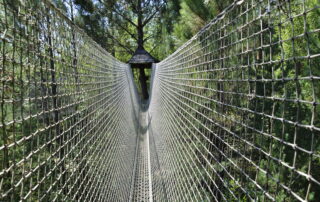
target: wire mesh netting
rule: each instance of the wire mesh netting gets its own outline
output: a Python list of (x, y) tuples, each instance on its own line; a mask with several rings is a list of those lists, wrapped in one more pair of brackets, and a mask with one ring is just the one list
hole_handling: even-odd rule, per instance
[(136, 148), (138, 102), (133, 86), (131, 71), (127, 65), (119, 62), (104, 50), (79, 29), (68, 18), (72, 19), (72, 4), (66, 10), (69, 16), (65, 16), (48, 1), (28, 1), (0, 0), (0, 75), (1, 79), (0, 90), (0, 180), (0, 201), (123, 201), (128, 198), (133, 178), (134, 157)]
[(152, 133), (158, 160), (157, 173), (153, 175), (153, 188), (162, 193), (162, 200), (175, 201), (249, 201), (253, 200), (264, 201), (320, 201), (320, 121), (319, 117), (320, 103), (320, 8), (319, 1), (313, 0), (276, 1), (272, 0), (249, 0), (247, 1), (236, 1), (188, 42), (162, 62), (157, 65), (154, 78), (153, 91), (149, 112), (151, 119), (150, 133)]
[[(0, 7), (0, 167), (0, 201), (113, 201), (144, 200), (167, 201), (270, 201), (318, 201), (320, 197), (320, 48), (320, 6), (318, 0), (260, 0), (236, 1), (188, 42), (165, 60), (153, 67), (149, 110), (142, 113), (130, 68), (114, 58), (73, 24), (73, 4), (65, 4), (63, 15), (49, 0), (40, 1), (0, 0)], [(137, 148), (140, 140), (143, 147)]]

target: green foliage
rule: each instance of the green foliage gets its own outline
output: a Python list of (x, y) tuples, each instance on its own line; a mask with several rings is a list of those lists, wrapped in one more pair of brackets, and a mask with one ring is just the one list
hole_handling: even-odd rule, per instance
[[(290, 122), (320, 128), (320, 84), (319, 79), (310, 79), (310, 77), (320, 77), (320, 57), (309, 58), (320, 52), (320, 31), (320, 15), (319, 0), (308, 0), (306, 1), (291, 1), (280, 6), (274, 6), (270, 18), (265, 17), (260, 22), (251, 22), (249, 32), (258, 33), (262, 28), (269, 28), (259, 37), (247, 35), (246, 48), (255, 51), (244, 60), (240, 60), (236, 54), (243, 51), (240, 46), (230, 46), (224, 49), (226, 55), (232, 55), (226, 62), (225, 67), (238, 67), (245, 64), (247, 69), (230, 72), (208, 71), (198, 72), (197, 66), (184, 70), (183, 74), (191, 80), (184, 84), (199, 87), (191, 93), (207, 96), (205, 106), (212, 111), (207, 110), (195, 100), (188, 103), (194, 110), (184, 112), (198, 120), (204, 120), (198, 112), (206, 113), (214, 122), (238, 135), (247, 134), (239, 139), (224, 136), (219, 127), (210, 125), (214, 131), (241, 153), (249, 157), (261, 171), (251, 164), (247, 164), (241, 157), (236, 155), (228, 160), (222, 158), (217, 164), (212, 160), (213, 168), (221, 174), (226, 170), (234, 175), (236, 180), (224, 175), (226, 187), (220, 188), (230, 201), (250, 201), (247, 195), (255, 196), (258, 201), (269, 200), (261, 189), (269, 191), (277, 201), (292, 201), (294, 197), (289, 197), (279, 183), (290, 186), (291, 191), (303, 196), (311, 183), (307, 200), (316, 201), (320, 199), (320, 188), (294, 172), (310, 173), (315, 179), (320, 179), (320, 140), (318, 131), (310, 132), (309, 128), (296, 126)], [(0, 46), (5, 74), (1, 74), (1, 95), (3, 100), (16, 100), (12, 103), (1, 101), (1, 124), (25, 118), (32, 114), (37, 114), (47, 109), (43, 102), (29, 102), (28, 98), (50, 95), (52, 86), (48, 84), (53, 76), (48, 73), (42, 76), (42, 70), (48, 67), (50, 60), (36, 55), (28, 56), (34, 51), (29, 43), (26, 49), (21, 48), (17, 54), (13, 43), (4, 41)], [(144, 44), (145, 48), (161, 61), (188, 40), (228, 5), (234, 1), (202, 0), (170, 0), (160, 9), (159, 16), (148, 23), (144, 30), (145, 38), (149, 38)], [(121, 61), (128, 61), (137, 45), (137, 29), (132, 23), (137, 23), (135, 8), (130, 1), (97, 1), (75, 0), (75, 22), (81, 27), (98, 43)], [(34, 145), (43, 145), (40, 150), (24, 163), (29, 166), (15, 165), (14, 170), (5, 175), (2, 185), (6, 189), (13, 183), (18, 183), (19, 177), (37, 168), (38, 162), (45, 162), (49, 164), (37, 172), (43, 177), (59, 159), (57, 155), (50, 157), (52, 149), (60, 146), (57, 140), (47, 144), (56, 135), (54, 130), (39, 132), (36, 137), (25, 141), (23, 145), (13, 145), (10, 150), (2, 149), (0, 156), (0, 171), (7, 169), (11, 165), (24, 160), (27, 154), (33, 152)], [(11, 145), (17, 141), (29, 136), (39, 130), (54, 124), (53, 113), (49, 115), (40, 115), (41, 120), (31, 117), (27, 120), (2, 127), (0, 131), (0, 146)], [(55, 72), (65, 72), (65, 64), (72, 64), (72, 56), (57, 51), (55, 56), (65, 60), (55, 66)], [(231, 81), (223, 85), (214, 79), (229, 79), (256, 80), (269, 79), (273, 82), (248, 82), (234, 85)], [(28, 31), (10, 15), (6, 20), (20, 30), (22, 39)], [(197, 51), (204, 47), (210, 50), (217, 50), (220, 44), (199, 43), (192, 44)], [(14, 201), (19, 200), (20, 195), (25, 195), (30, 187), (21, 187), (10, 197)], [(200, 149), (192, 158), (199, 158), (201, 152), (207, 151), (200, 140), (190, 150)], [(78, 74), (86, 75), (92, 64), (84, 63), (87, 58), (83, 56), (80, 60), (84, 64)], [(286, 120), (290, 123), (268, 118), (257, 113), (240, 112), (239, 108), (246, 109)], [(229, 152), (213, 134), (205, 134), (223, 151)], [(221, 91), (256, 96), (249, 98), (205, 90), (209, 88)], [(263, 187), (260, 189), (237, 169), (231, 161), (245, 170), (249, 177)], [(62, 0), (56, 0), (55, 4), (68, 15), (69, 9)], [(37, 176), (31, 176), (23, 183), (32, 186), (39, 180)], [(51, 187), (50, 179), (45, 179), (40, 189), (41, 193)], [(68, 85), (63, 85), (62, 94), (74, 93), (74, 89)], [(66, 103), (75, 103), (74, 96), (65, 96), (60, 100)], [(9, 1), (8, 6), (14, 11), (18, 11), (17, 0)], [(312, 156), (300, 150), (291, 149), (293, 144), (306, 151), (312, 150)], [(235, 42), (241, 39), (239, 35), (235, 32), (229, 34)], [(270, 45), (270, 42), (274, 44), (266, 50), (256, 50), (263, 44)], [(211, 100), (227, 103), (238, 108), (223, 107), (218, 103)], [(203, 122), (191, 122), (195, 128), (203, 128)], [(44, 198), (50, 202), (55, 197), (53, 192)], [(0, 4), (0, 17), (4, 19), (3, 4)], [(250, 12), (245, 17), (251, 18), (256, 17), (256, 12)], [(251, 142), (256, 148), (246, 145), (241, 138)], [(48, 55), (48, 47), (40, 49), (42, 54)], [(294, 169), (285, 167), (281, 162), (291, 166), (295, 158)], [(72, 174), (72, 165), (66, 165), (68, 174)], [(198, 78), (207, 78), (213, 81), (194, 81)], [(194, 58), (202, 56), (206, 53), (200, 50)], [(214, 63), (209, 68), (218, 69), (220, 64)], [(145, 17), (154, 12), (148, 7)], [(86, 105), (71, 110), (86, 110)], [(62, 122), (60, 127), (67, 127), (70, 123)], [(237, 124), (232, 120), (240, 121), (248, 127)], [(43, 27), (33, 27), (32, 31), (36, 32)], [(263, 154), (256, 147), (268, 153), (270, 157)], [(94, 96), (96, 92), (90, 92), (87, 97)], [(27, 11), (19, 11), (22, 16), (27, 14)], [(135, 80), (139, 77), (138, 72), (134, 72)], [(303, 10), (315, 9), (310, 12), (302, 13)], [(226, 28), (226, 32), (233, 31), (234, 28)], [(180, 129), (188, 134), (187, 127)], [(183, 165), (181, 170), (188, 170), (187, 166)], [(211, 53), (213, 58), (222, 56)], [(246, 188), (247, 194), (243, 193), (242, 187)], [(212, 151), (213, 155), (219, 156), (219, 153)], [(64, 49), (73, 46), (68, 43)], [(51, 177), (58, 177), (59, 171)], [(235, 200), (230, 191), (239, 199)], [(79, 99), (87, 99), (82, 94)], [(37, 200), (35, 194), (31, 200)], [(38, 80), (38, 83), (32, 83), (33, 80)], [(125, 17), (121, 17), (117, 12), (121, 13)], [(273, 60), (274, 64), (266, 64)], [(148, 69), (147, 76), (152, 73)], [(187, 74), (191, 72), (197, 72), (197, 74)], [(216, 36), (211, 36), (213, 42)], [(29, 68), (22, 71), (22, 67)], [(252, 132), (251, 127), (257, 130)], [(26, 45), (21, 42), (20, 46)]]
[(188, 40), (194, 35), (228, 5), (234, 1), (230, 0), (223, 1), (211, 0), (181, 0), (180, 3), (181, 8), (180, 10), (180, 14), (178, 22), (174, 26), (174, 30), (173, 34), (175, 38), (175, 42), (176, 48), (179, 47)]
[[(189, 98), (184, 102), (189, 105), (184, 109), (192, 108), (186, 116), (191, 119), (191, 124), (201, 132), (206, 131), (203, 126), (201, 120), (205, 119), (199, 112), (204, 114), (221, 127), (216, 127), (209, 125), (217, 136), (222, 136), (224, 141), (230, 144), (240, 153), (250, 158), (251, 163), (244, 161), (242, 156), (235, 157), (223, 160), (212, 166), (220, 173), (226, 172), (223, 167), (237, 179), (232, 179), (224, 175), (224, 181), (230, 186), (222, 191), (227, 197), (228, 201), (232, 201), (234, 197), (228, 192), (229, 188), (239, 200), (248, 201), (247, 194), (259, 201), (269, 200), (265, 190), (278, 201), (293, 201), (297, 198), (287, 192), (282, 186), (288, 186), (291, 191), (298, 195), (311, 201), (317, 201), (320, 197), (320, 188), (316, 182), (312, 182), (298, 173), (310, 174), (316, 179), (320, 179), (319, 158), (320, 141), (318, 129), (311, 131), (311, 127), (320, 127), (319, 111), (320, 95), (320, 84), (319, 80), (320, 72), (320, 18), (319, 1), (315, 0), (302, 1), (251, 1), (256, 7), (251, 8), (251, 3), (246, 1), (242, 6), (225, 15), (223, 19), (202, 33), (179, 52), (175, 54), (175, 58), (187, 58), (188, 62), (172, 67), (177, 88), (183, 88), (183, 94)], [(177, 47), (181, 45), (193, 36), (219, 12), (223, 4), (227, 5), (232, 2), (224, 1), (203, 1), (181, 0), (178, 22), (174, 26), (173, 36)], [(219, 141), (212, 136), (212, 140), (221, 151), (230, 152), (227, 148), (219, 147)], [(215, 100), (211, 103), (192, 95), (199, 95)], [(261, 187), (260, 189), (239, 170), (243, 171)], [(194, 54), (187, 52), (180, 53), (191, 47)], [(214, 89), (215, 93), (200, 88)], [(242, 138), (254, 145), (250, 147)], [(221, 156), (215, 149), (211, 153)], [(240, 16), (240, 12), (248, 11), (246, 14)], [(230, 163), (231, 159), (240, 169)], [(166, 61), (166, 68), (168, 68), (170, 61)], [(179, 90), (172, 90), (179, 96)], [(240, 138), (230, 137), (237, 134)], [(221, 43), (225, 41), (226, 45), (222, 47)], [(238, 95), (229, 95), (230, 91)], [(182, 109), (177, 109), (174, 113), (178, 113)], [(205, 54), (210, 59), (202, 58)], [(223, 101), (224, 106), (217, 101)], [(194, 158), (201, 159), (200, 155)], [(204, 78), (210, 80), (200, 81)], [(221, 70), (221, 64), (225, 69)], [(253, 95), (248, 97), (241, 95)], [(185, 99), (182, 95), (179, 99)], [(221, 29), (219, 33), (214, 32)], [(211, 113), (209, 109), (215, 112)]]

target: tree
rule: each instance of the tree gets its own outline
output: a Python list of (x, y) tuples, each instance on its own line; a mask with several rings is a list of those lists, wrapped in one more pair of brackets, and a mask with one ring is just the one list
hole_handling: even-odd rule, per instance
[(137, 47), (143, 47), (150, 51), (154, 48), (149, 41), (156, 38), (161, 33), (161, 29), (155, 21), (159, 19), (166, 5), (166, 0), (139, 0), (135, 1), (131, 0), (123, 0), (119, 1), (113, 0), (109, 1), (105, 0), (94, 1), (78, 0), (74, 0), (75, 3), (79, 12), (77, 19), (77, 23), (86, 30), (89, 35), (119, 59), (123, 61), (127, 61)]
[(213, 19), (218, 14), (225, 8), (233, 2), (233, 0), (227, 0), (223, 1), (217, 0), (180, 0), (180, 7), (181, 5), (180, 13), (179, 22), (174, 25), (174, 29), (173, 34), (175, 37), (175, 43), (176, 47), (180, 46), (188, 40), (194, 35), (203, 27)]
[[(105, 0), (93, 1), (75, 0), (79, 13), (76, 21), (80, 26), (86, 30), (89, 35), (105, 48), (113, 55), (124, 62), (128, 62), (129, 58), (135, 53), (135, 49), (145, 49), (150, 52), (153, 52), (159, 44), (162, 32), (163, 26), (161, 26), (161, 16), (165, 16), (163, 14), (167, 5), (166, 0), (122, 0), (118, 1), (114, 0), (109, 1)], [(134, 72), (136, 83), (141, 83), (140, 88), (144, 98), (148, 97), (147, 82), (148, 77), (145, 72), (145, 68), (144, 68), (138, 72)], [(158, 53), (163, 53), (160, 51), (155, 51)], [(146, 73), (150, 75), (150, 71)], [(138, 73), (140, 77), (138, 80)]]

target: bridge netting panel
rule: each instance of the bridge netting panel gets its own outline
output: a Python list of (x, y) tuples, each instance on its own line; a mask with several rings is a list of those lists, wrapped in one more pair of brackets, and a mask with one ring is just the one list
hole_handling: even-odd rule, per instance
[(103, 49), (79, 29), (67, 18), (72, 18), (72, 6), (65, 7), (69, 17), (65, 16), (48, 1), (36, 1), (30, 0), (24, 1), (0, 0), (0, 7), (0, 111), (0, 201), (18, 201), (22, 200), (37, 201), (122, 201), (128, 200), (133, 178), (134, 157), (136, 148), (138, 104), (136, 94), (133, 89), (132, 75), (128, 65), (121, 63)]
[(320, 48), (319, 44), (320, 28), (320, 9), (319, 1), (311, 0), (281, 1), (265, 0), (257, 1), (236, 1), (188, 42), (174, 53), (156, 66), (149, 115), (151, 120), (150, 131), (154, 140), (156, 154), (154, 167), (153, 184), (154, 193), (163, 200), (174, 201), (247, 201), (255, 200), (262, 201), (317, 201), (320, 197), (320, 121), (319, 117), (320, 103)]
[[(320, 122), (319, 118), (320, 102), (320, 7), (317, 0), (276, 1), (272, 0), (250, 0), (234, 2), (194, 37), (169, 57), (155, 66), (153, 73), (152, 94), (147, 117), (149, 140), (150, 166), (147, 171), (151, 178), (147, 187), (152, 189), (153, 201), (270, 201), (317, 201), (320, 197)], [(48, 1), (0, 0), (0, 201), (17, 201), (21, 200), (38, 201), (124, 201), (132, 199), (137, 164), (137, 149), (140, 107), (129, 67), (115, 59), (85, 34), (69, 19), (73, 19), (73, 9), (70, 3), (64, 9), (67, 17)]]

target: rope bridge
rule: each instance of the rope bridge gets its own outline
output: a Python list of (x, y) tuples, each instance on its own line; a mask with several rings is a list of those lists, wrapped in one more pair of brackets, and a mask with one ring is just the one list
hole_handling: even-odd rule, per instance
[(315, 0), (260, 0), (236, 1), (228, 7), (188, 42), (167, 58), (153, 67), (151, 87), (151, 97), (147, 104), (141, 101), (134, 84), (130, 67), (111, 56), (73, 23), (73, 5), (68, 3), (63, 14), (48, 0), (39, 1), (1, 0), (0, 5), (0, 170), (0, 201), (187, 201), (320, 201), (320, 42), (320, 4)]

